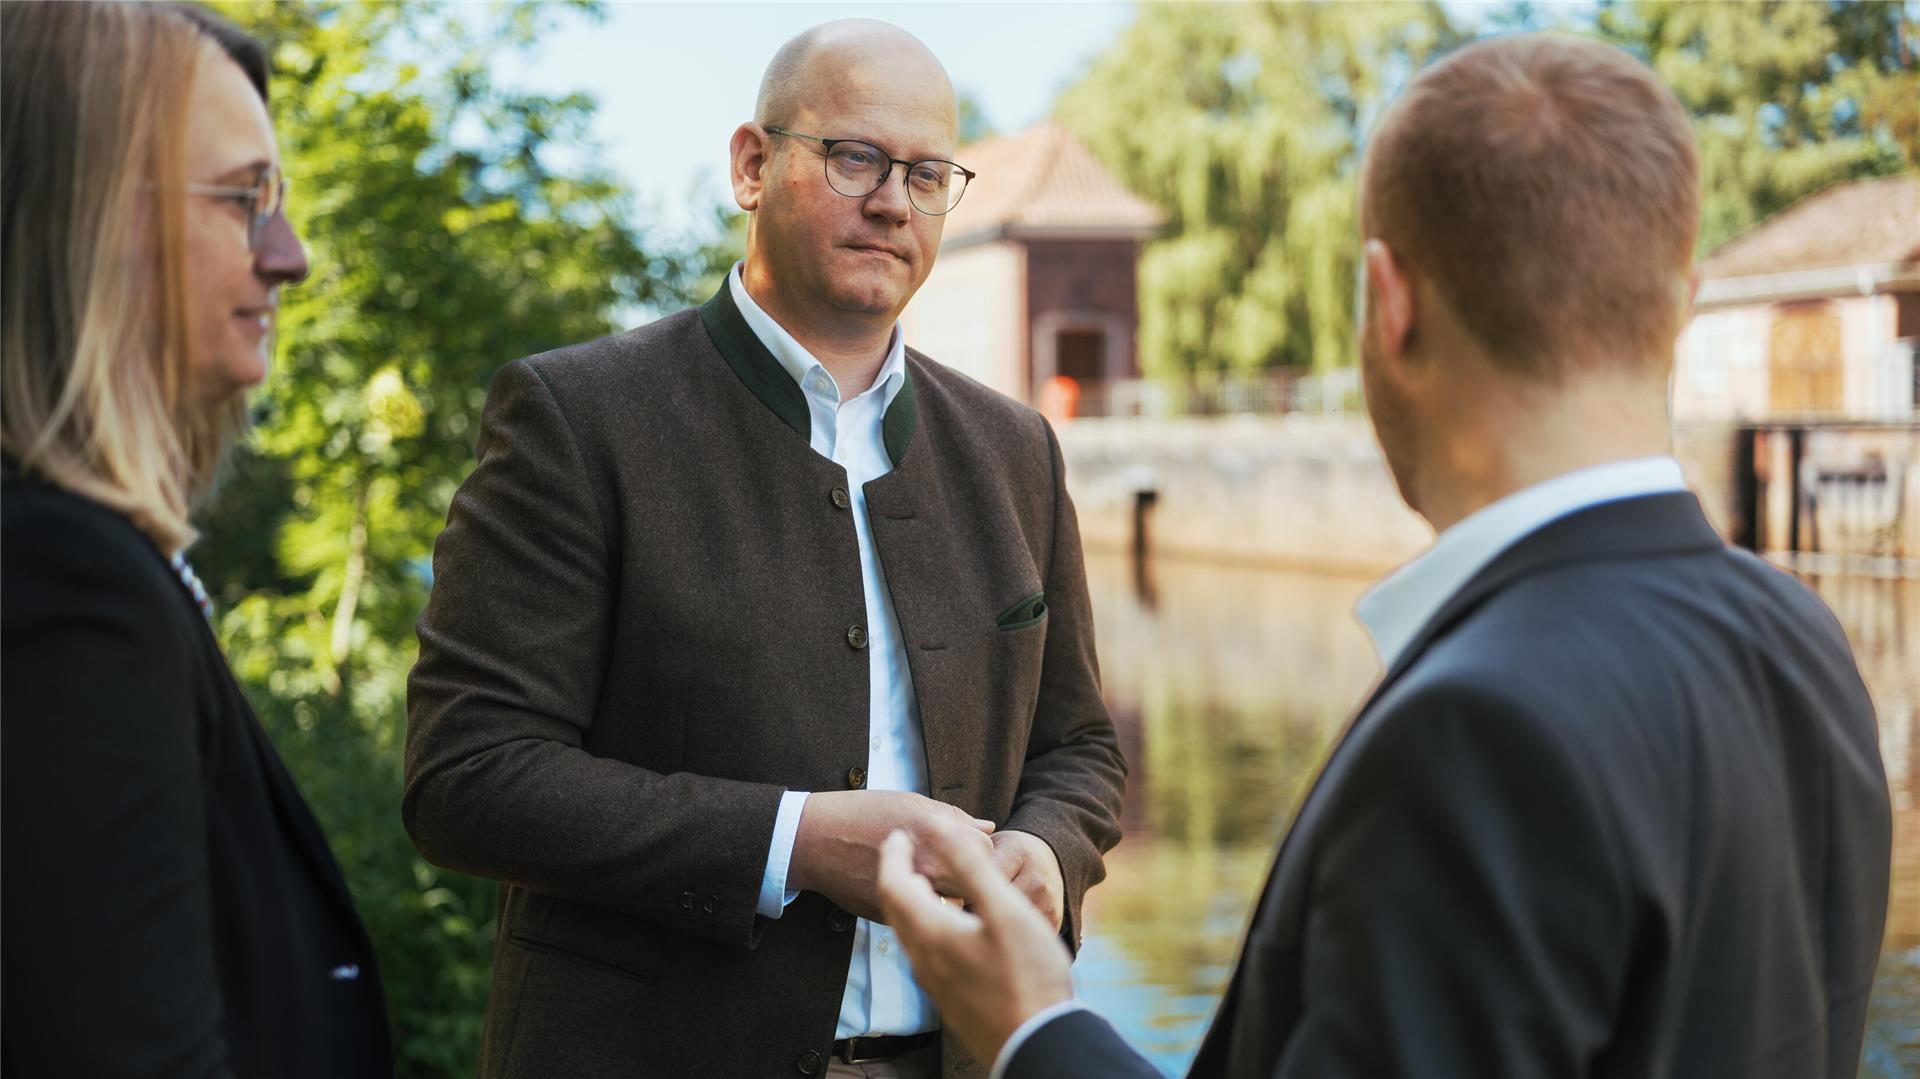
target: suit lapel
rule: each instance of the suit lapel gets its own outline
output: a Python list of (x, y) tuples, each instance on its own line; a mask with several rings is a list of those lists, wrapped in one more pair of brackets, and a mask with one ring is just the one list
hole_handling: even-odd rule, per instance
[(320, 827), (309, 806), (299, 792), (256, 718), (249, 714), (246, 718), (249, 738), (265, 775), (271, 795), (282, 818), (297, 838), (300, 849), (314, 875), (351, 921), (358, 926), (359, 915), (343, 876)]
[[(1582, 562), (1629, 559), (1711, 551), (1725, 546), (1706, 518), (1696, 497), (1687, 491), (1620, 499), (1579, 510), (1550, 522), (1515, 542), (1452, 595), (1412, 638), (1341, 731), (1282, 840), (1251, 916), (1256, 925), (1268, 910), (1287, 855), (1333, 763), (1382, 698), (1430, 648), (1501, 590), (1535, 573)], [(1227, 1046), (1241, 985), (1241, 967), (1238, 963), (1190, 1074), (1194, 1077), (1224, 1075)]]
[(1411, 640), (1356, 713), (1356, 722), (1435, 642), (1501, 589), (1535, 572), (1575, 562), (1640, 558), (1721, 548), (1725, 544), (1706, 519), (1696, 496), (1688, 492), (1674, 492), (1617, 500), (1579, 510), (1543, 525), (1501, 553), (1448, 599)]
[(226, 689), (238, 706), (238, 722), (253, 754), (277, 812), (315, 877), (340, 908), (345, 918), (365, 932), (351, 894), (324, 834), (306, 801), (301, 795), (226, 663), (211, 629), (196, 609), (195, 616), (204, 630), (203, 645), (213, 650), (213, 661), (224, 674)]

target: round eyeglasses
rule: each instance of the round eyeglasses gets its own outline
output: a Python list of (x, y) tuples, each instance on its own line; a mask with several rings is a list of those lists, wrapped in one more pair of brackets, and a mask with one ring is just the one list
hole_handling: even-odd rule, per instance
[(952, 161), (931, 159), (910, 162), (892, 157), (878, 147), (858, 139), (829, 139), (770, 126), (765, 129), (771, 133), (818, 143), (825, 149), (824, 168), (829, 187), (845, 197), (863, 198), (876, 192), (890, 177), (894, 165), (905, 166), (904, 184), (909, 201), (917, 211), (932, 216), (944, 215), (958, 205), (969, 181), (977, 175)]
[(248, 245), (250, 250), (258, 250), (260, 239), (268, 223), (284, 208), (288, 182), (279, 169), (269, 166), (261, 171), (251, 186), (233, 186), (189, 183), (181, 188), (188, 194), (231, 200), (245, 207), (248, 213)]

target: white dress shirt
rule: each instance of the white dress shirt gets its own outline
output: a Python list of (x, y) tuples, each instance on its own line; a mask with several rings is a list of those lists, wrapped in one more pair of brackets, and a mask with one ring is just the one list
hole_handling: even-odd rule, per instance
[(1459, 589), (1509, 547), (1551, 521), (1601, 503), (1652, 494), (1686, 490), (1680, 466), (1673, 457), (1659, 456), (1609, 463), (1564, 474), (1505, 497), (1473, 513), (1442, 533), (1428, 551), (1391, 574), (1358, 600), (1355, 613), (1372, 638), (1383, 665), (1390, 669), (1421, 629)]
[[(1579, 510), (1610, 501), (1686, 489), (1680, 467), (1674, 458), (1662, 456), (1611, 463), (1568, 473), (1500, 499), (1460, 521), (1439, 536), (1428, 551), (1394, 572), (1362, 597), (1355, 613), (1370, 634), (1384, 666), (1391, 668), (1421, 629), (1462, 586), (1509, 547), (1549, 522)], [(1001, 1079), (1015, 1052), (1031, 1035), (1061, 1015), (1087, 1008), (1078, 1001), (1065, 1001), (1043, 1010), (1020, 1025), (1002, 1048), (990, 1072), (990, 1079)]]
[[(844, 401), (832, 374), (751, 298), (741, 279), (743, 263), (736, 263), (728, 278), (733, 299), (751, 330), (799, 385), (809, 406), (811, 448), (846, 469), (861, 567), (867, 621), (870, 676), (867, 789), (930, 793), (921, 723), (902, 636), (872, 538), (863, 486), (893, 470), (881, 433), (884, 415), (902, 386), (906, 375), (903, 335), (896, 323), (883, 365), (870, 389)], [(909, 962), (891, 929), (858, 918), (855, 925), (852, 959), (834, 1038), (910, 1034), (939, 1029), (939, 1017), (931, 998), (911, 979)], [(795, 838), (807, 792), (787, 791), (780, 804), (757, 908), (760, 915), (778, 919), (796, 894), (785, 887)]]

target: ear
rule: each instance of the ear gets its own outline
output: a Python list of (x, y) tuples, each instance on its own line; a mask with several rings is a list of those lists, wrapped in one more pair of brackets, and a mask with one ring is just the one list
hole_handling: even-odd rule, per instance
[(739, 125), (732, 137), (730, 147), (730, 180), (737, 205), (744, 211), (753, 212), (758, 209), (765, 184), (764, 172), (768, 165), (770, 137), (758, 123), (750, 122)]
[(1412, 334), (1416, 313), (1412, 280), (1391, 249), (1380, 239), (1368, 239), (1364, 248), (1365, 279), (1368, 292), (1368, 316), (1376, 325), (1376, 340), (1387, 357), (1398, 359), (1404, 354)]

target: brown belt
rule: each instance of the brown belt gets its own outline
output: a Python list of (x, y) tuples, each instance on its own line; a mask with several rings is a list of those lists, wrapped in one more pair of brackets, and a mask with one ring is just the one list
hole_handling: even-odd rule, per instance
[(912, 1035), (860, 1037), (834, 1041), (832, 1049), (833, 1055), (844, 1063), (852, 1064), (890, 1059), (939, 1042), (939, 1031), (932, 1031)]

